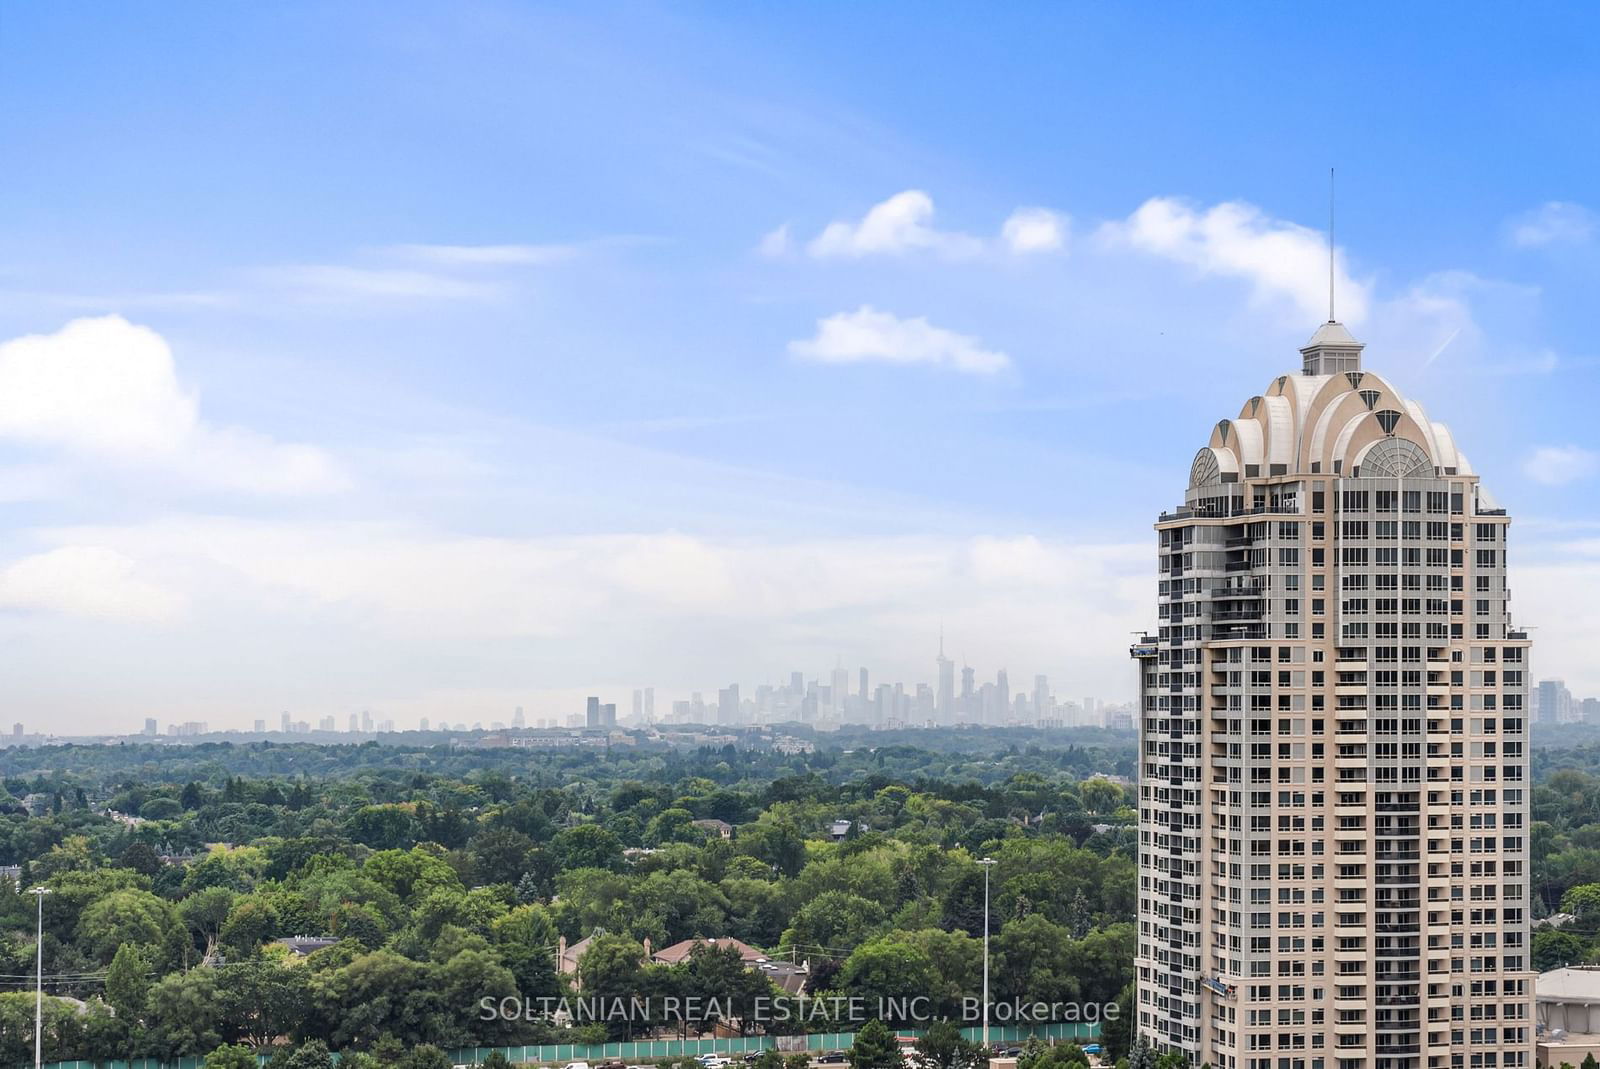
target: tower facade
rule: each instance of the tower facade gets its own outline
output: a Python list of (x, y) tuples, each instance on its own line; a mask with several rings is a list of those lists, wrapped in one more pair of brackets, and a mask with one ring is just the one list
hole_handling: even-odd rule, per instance
[(1136, 1027), (1154, 1046), (1223, 1069), (1524, 1069), (1533, 1063), (1533, 975), (1529, 959), (1528, 637), (1511, 625), (1506, 579), (1508, 517), (1482, 486), (1449, 431), (1362, 363), (1362, 346), (1338, 323), (1328, 322), (1303, 350), (1301, 372), (1281, 376), (1215, 428), (1193, 461), (1183, 505), (1157, 519), (1159, 627), (1131, 650), (1140, 670), (1139, 894)]

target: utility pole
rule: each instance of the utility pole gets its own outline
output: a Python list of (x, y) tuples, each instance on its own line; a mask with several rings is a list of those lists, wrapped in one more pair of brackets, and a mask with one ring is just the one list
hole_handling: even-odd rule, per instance
[(989, 1043), (989, 1013), (990, 1007), (989, 984), (990, 898), (990, 868), (996, 863), (994, 859), (986, 857), (978, 861), (984, 871), (984, 921), (983, 944), (982, 1035), (986, 1063), (991, 1053)]
[(36, 939), (36, 1009), (35, 1032), (35, 1069), (42, 1069), (42, 907), (44, 896), (50, 893), (50, 889), (39, 885), (28, 892), (37, 896), (38, 904)]

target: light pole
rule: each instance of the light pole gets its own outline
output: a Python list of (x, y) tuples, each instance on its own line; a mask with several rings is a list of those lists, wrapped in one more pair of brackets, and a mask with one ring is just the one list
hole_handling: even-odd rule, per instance
[(986, 857), (977, 862), (983, 867), (984, 875), (983, 985), (982, 996), (982, 1043), (984, 1048), (986, 1063), (991, 1053), (989, 1046), (989, 1009), (990, 1005), (989, 988), (990, 880), (990, 868), (996, 863), (994, 859)]
[(36, 1010), (35, 1033), (35, 1069), (42, 1069), (42, 906), (45, 895), (51, 893), (49, 888), (39, 886), (30, 889), (30, 893), (37, 896), (38, 904), (36, 943)]

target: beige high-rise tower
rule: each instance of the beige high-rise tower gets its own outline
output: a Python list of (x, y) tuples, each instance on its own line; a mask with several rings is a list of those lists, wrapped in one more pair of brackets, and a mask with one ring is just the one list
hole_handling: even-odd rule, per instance
[(1448, 429), (1362, 364), (1362, 344), (1331, 320), (1302, 348), (1303, 370), (1281, 376), (1215, 428), (1193, 461), (1182, 506), (1159, 517), (1159, 630), (1134, 648), (1141, 674), (1137, 1031), (1155, 1046), (1222, 1069), (1523, 1069), (1531, 1065), (1533, 979), (1529, 956), (1527, 637), (1511, 625), (1506, 578), (1508, 516), (1482, 487)]

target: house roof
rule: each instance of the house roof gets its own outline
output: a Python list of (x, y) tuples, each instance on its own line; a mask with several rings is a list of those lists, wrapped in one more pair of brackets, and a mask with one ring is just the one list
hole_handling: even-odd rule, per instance
[(664, 964), (676, 964), (687, 959), (697, 945), (704, 944), (723, 948), (731, 946), (737, 949), (745, 963), (764, 961), (768, 958), (765, 953), (737, 939), (730, 937), (720, 937), (711, 939), (692, 939), (684, 940), (662, 949), (654, 954), (652, 960)]
[(1600, 969), (1568, 967), (1542, 973), (1536, 978), (1535, 991), (1537, 1000), (1560, 1002), (1572, 1001), (1600, 1003)]

